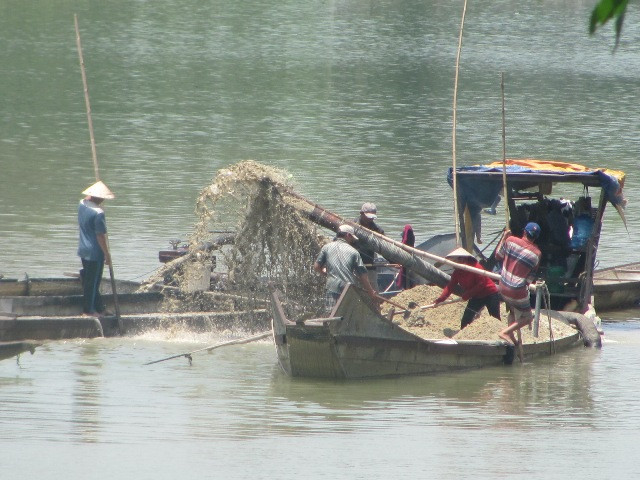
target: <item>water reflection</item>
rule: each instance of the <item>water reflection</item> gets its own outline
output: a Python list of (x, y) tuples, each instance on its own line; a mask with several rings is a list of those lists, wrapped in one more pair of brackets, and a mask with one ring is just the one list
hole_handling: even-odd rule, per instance
[(599, 355), (597, 351), (580, 349), (532, 363), (445, 375), (360, 381), (322, 381), (288, 378), (277, 370), (271, 377), (267, 405), (269, 412), (264, 429), (288, 435), (302, 435), (316, 431), (349, 431), (385, 428), (399, 422), (417, 423), (423, 426), (444, 426), (475, 429), (488, 427), (526, 429), (545, 424), (590, 426), (594, 417), (594, 403), (591, 395), (592, 365)]
[(99, 441), (103, 417), (102, 399), (103, 395), (102, 388), (102, 363), (101, 354), (98, 344), (94, 342), (86, 342), (78, 347), (77, 352), (78, 358), (69, 365), (73, 374), (72, 397), (70, 416), (72, 435), (75, 441), (86, 443), (94, 443)]

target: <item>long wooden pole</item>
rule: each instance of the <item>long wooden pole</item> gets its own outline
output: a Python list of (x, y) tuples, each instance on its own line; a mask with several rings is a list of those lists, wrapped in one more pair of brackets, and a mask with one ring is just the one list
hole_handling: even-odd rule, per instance
[(220, 343), (207, 347), (206, 347), (189, 352), (177, 354), (157, 360), (148, 362), (142, 365), (150, 365), (176, 358), (183, 357), (187, 358), (191, 364), (192, 359), (190, 355), (200, 352), (205, 351), (209, 352), (215, 349), (226, 346), (233, 345), (244, 344), (259, 340), (273, 335), (272, 330), (252, 336)]
[[(83, 84), (85, 101), (91, 146), (92, 156), (96, 182), (100, 180), (96, 146), (92, 120), (91, 109), (89, 97), (88, 84), (85, 71), (77, 14), (74, 14), (74, 20), (77, 48), (78, 52)], [(115, 313), (120, 333), (124, 333), (123, 323), (122, 323), (116, 289), (115, 277), (113, 267), (113, 261), (111, 255), (111, 249), (109, 245), (108, 235), (105, 233), (105, 237), (108, 251), (111, 258), (108, 265), (109, 269)]]
[[(503, 189), (505, 212), (505, 229), (509, 230), (509, 218), (510, 220), (507, 182), (506, 165), (506, 123), (505, 106), (504, 83), (504, 72), (501, 75), (501, 86), (502, 108), (502, 132), (503, 154)], [(524, 358), (521, 334), (521, 330), (519, 327), (517, 330), (518, 355), (521, 363), (523, 363)]]
[(457, 112), (457, 95), (459, 72), (459, 67), (462, 43), (464, 23), (466, 14), (467, 0), (465, 0), (464, 3), (459, 35), (455, 69), (454, 92), (453, 99), (452, 144), (452, 170), (453, 182), (454, 216), (454, 220), (456, 236), (456, 243), (458, 247), (461, 245), (460, 232), (460, 227), (457, 192), (457, 177), (456, 170), (457, 166), (456, 159), (456, 134)]
[(91, 149), (95, 175), (96, 181), (100, 180), (96, 146), (92, 120), (91, 109), (89, 97), (88, 85), (82, 51), (77, 14), (74, 14), (74, 20), (76, 36), (76, 40), (83, 84), (87, 118), (90, 137)]
[(505, 106), (504, 83), (504, 72), (501, 75), (501, 86), (502, 108), (502, 135), (503, 157), (503, 191), (505, 211), (505, 225), (508, 230), (509, 226), (510, 214), (509, 209), (509, 202), (507, 194), (508, 191), (507, 186), (506, 163), (506, 123)]
[[(354, 228), (356, 235), (388, 260), (392, 253), (386, 250), (381, 252), (382, 246), (389, 245), (405, 252), (414, 257), (424, 258), (482, 275), (497, 280), (501, 277), (498, 274), (464, 264), (460, 264), (443, 257), (410, 246), (351, 221), (342, 218), (294, 191), (290, 190), (285, 194), (303, 202), (308, 206), (309, 210), (305, 209), (299, 202), (288, 202), (292, 207), (314, 223), (337, 232), (340, 225), (346, 223)], [(443, 275), (443, 278), (430, 278), (432, 282), (444, 287), (449, 280), (449, 276), (429, 264), (429, 267), (436, 270)], [(400, 260), (396, 262), (408, 266)], [(437, 282), (442, 281), (442, 286)]]

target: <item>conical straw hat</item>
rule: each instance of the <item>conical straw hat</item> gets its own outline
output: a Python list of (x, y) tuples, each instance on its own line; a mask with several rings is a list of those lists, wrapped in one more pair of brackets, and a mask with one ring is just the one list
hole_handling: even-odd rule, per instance
[(444, 257), (448, 259), (459, 258), (471, 258), (475, 259), (475, 257), (466, 250), (460, 247), (455, 249)]
[(102, 181), (98, 181), (83, 191), (82, 193), (90, 196), (105, 199), (113, 199), (116, 197)]

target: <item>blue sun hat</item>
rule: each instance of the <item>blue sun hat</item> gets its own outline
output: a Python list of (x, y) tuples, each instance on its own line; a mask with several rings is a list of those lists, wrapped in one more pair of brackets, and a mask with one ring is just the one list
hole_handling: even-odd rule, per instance
[(539, 235), (541, 230), (539, 225), (534, 222), (530, 222), (525, 226), (524, 230), (526, 231), (530, 238), (534, 239), (534, 240), (538, 238)]

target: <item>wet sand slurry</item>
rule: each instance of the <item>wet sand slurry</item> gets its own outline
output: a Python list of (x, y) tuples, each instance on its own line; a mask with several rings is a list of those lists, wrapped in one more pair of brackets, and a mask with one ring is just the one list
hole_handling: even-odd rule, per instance
[[(442, 291), (438, 286), (419, 285), (393, 297), (393, 302), (408, 308), (411, 303), (419, 305), (411, 310), (411, 314), (406, 318), (401, 314), (394, 315), (393, 321), (403, 328), (423, 338), (432, 339), (450, 338), (464, 340), (482, 340), (493, 341), (500, 340), (497, 333), (507, 326), (507, 314), (504, 303), (501, 304), (501, 322), (490, 315), (484, 307), (477, 318), (465, 328), (460, 331), (460, 321), (466, 306), (466, 301), (449, 304), (444, 304), (431, 308), (421, 310), (419, 307), (432, 304)], [(523, 343), (538, 343), (548, 341), (550, 337), (548, 319), (542, 310), (540, 318), (539, 334), (537, 338), (533, 336), (533, 332), (528, 327), (522, 328), (522, 335)], [(561, 338), (576, 333), (573, 328), (559, 321), (551, 320), (553, 339)], [(393, 307), (388, 304), (384, 304), (381, 311), (384, 315), (388, 314)], [(448, 300), (460, 298), (452, 295)]]

